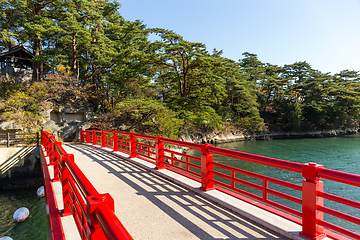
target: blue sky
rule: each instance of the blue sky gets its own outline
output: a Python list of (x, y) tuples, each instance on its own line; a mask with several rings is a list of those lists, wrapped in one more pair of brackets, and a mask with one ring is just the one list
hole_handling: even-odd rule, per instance
[(262, 62), (280, 65), (289, 64), (299, 61), (308, 61), (314, 69), (334, 74), (346, 69), (360, 71), (360, 0), (240, 0), (224, 0), (220, 1), (208, 0), (119, 0), (121, 5), (120, 12), (125, 19), (132, 21), (139, 19), (149, 27), (158, 27), (171, 30), (183, 36), (185, 40), (204, 43), (210, 53), (214, 48), (225, 51), (223, 56), (234, 60), (241, 60), (243, 52), (255, 53)]

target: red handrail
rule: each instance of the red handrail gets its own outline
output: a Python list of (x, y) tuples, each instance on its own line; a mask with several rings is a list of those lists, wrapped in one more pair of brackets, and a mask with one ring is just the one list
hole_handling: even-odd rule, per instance
[(90, 196), (95, 196), (100, 194), (98, 192), (85, 175), (73, 161), (67, 161), (66, 160), (65, 165), (69, 171), (76, 183), (78, 187), (82, 193), (85, 197)]
[(140, 134), (133, 134), (134, 137), (138, 138), (142, 138), (143, 139), (155, 141), (155, 138), (157, 137), (151, 136)]
[(210, 146), (209, 146), (208, 150), (212, 153), (234, 158), (260, 164), (273, 167), (291, 171), (295, 172), (302, 173), (302, 164), (288, 161), (271, 158), (252, 154), (241, 152)]
[[(51, 181), (49, 172), (46, 163), (44, 153), (45, 155), (43, 148), (40, 149), (40, 153), (41, 159), (40, 157), (42, 172), (43, 172), (44, 182), (44, 186), (46, 194), (46, 199), (47, 205), (49, 210), (47, 211), (48, 217), (49, 229), (49, 233), (50, 239), (57, 240), (65, 240), (65, 236), (62, 227), (62, 225), (60, 217), (59, 212), (56, 208), (57, 204), (56, 205), (55, 194), (51, 185)], [(45, 138), (41, 140), (44, 144), (46, 142)]]
[[(279, 215), (297, 223), (302, 225), (302, 230), (301, 235), (311, 239), (320, 238), (326, 235), (333, 238), (338, 238), (341, 236), (332, 231), (351, 237), (360, 239), (360, 234), (355, 233), (330, 223), (323, 221), (323, 215), (318, 212), (326, 213), (344, 220), (360, 225), (360, 219), (335, 210), (324, 207), (322, 199), (326, 199), (350, 206), (354, 208), (360, 209), (360, 202), (347, 199), (324, 192), (322, 178), (331, 180), (354, 186), (360, 187), (360, 176), (328, 169), (314, 163), (309, 163), (303, 164), (220, 148), (207, 144), (200, 144), (188, 142), (161, 137), (157, 137), (134, 133), (116, 132), (113, 136), (113, 145), (114, 151), (121, 151), (129, 153), (131, 158), (137, 157), (156, 164), (156, 169), (163, 169), (165, 168), (188, 177), (194, 180), (201, 182), (201, 189), (206, 191), (216, 189), (250, 203), (255, 202), (243, 196), (246, 196), (266, 204), (264, 205), (257, 202), (257, 206)], [(219, 163), (213, 161), (213, 154), (229, 157), (302, 174), (303, 178), (302, 186), (270, 177), (236, 168)], [(197, 150), (201, 150), (201, 158), (196, 157), (166, 149), (164, 144), (168, 144)], [(296, 210), (275, 202), (268, 199), (269, 194), (273, 195), (292, 202), (302, 205), (302, 212)], [(302, 192), (302, 198), (297, 197), (269, 188), (267, 183), (271, 183)], [(262, 192), (262, 197), (236, 187), (236, 184), (244, 185)], [(236, 174), (245, 175), (262, 181), (262, 184), (256, 184), (236, 177)], [(146, 139), (154, 142), (156, 146), (137, 142), (137, 139)], [(86, 139), (90, 137), (90, 132), (86, 130), (82, 139)], [(129, 137), (129, 140), (117, 139), (119, 135)], [(122, 149), (115, 150), (115, 140)], [(173, 157), (176, 155), (185, 158), (184, 160)], [(229, 184), (217, 179), (223, 179), (231, 182)], [(195, 163), (189, 162), (189, 159), (193, 159)], [(231, 173), (225, 173), (221, 170), (229, 171)], [(199, 171), (199, 173), (190, 169), (191, 168)], [(328, 228), (323, 230), (322, 226)], [(121, 145), (121, 141), (126, 143)], [(128, 147), (128, 151), (123, 150)], [(315, 201), (314, 198), (321, 199)], [(102, 132), (98, 130), (94, 132)]]
[(130, 235), (111, 209), (108, 206), (104, 205), (100, 205), (96, 211), (95, 215), (97, 220), (99, 224), (103, 230), (105, 235), (106, 235), (107, 239), (115, 240), (120, 239), (133, 239)]
[(318, 171), (318, 177), (324, 178), (326, 179), (335, 181), (351, 185), (355, 186), (360, 187), (360, 176), (358, 175), (347, 173), (341, 172), (334, 170), (324, 168), (320, 168)]
[(193, 149), (197, 150), (201, 150), (201, 144), (194, 143), (181, 141), (179, 140), (175, 140), (167, 138), (162, 138), (162, 141), (165, 143), (172, 144), (178, 146), (180, 146)]
[[(61, 181), (63, 189), (64, 207), (63, 216), (72, 214), (76, 223), (82, 239), (132, 239), (130, 235), (114, 213), (114, 201), (109, 194), (99, 194), (98, 192), (74, 161), (73, 155), (66, 152), (62, 147), (60, 142), (56, 142), (53, 136), (46, 132), (42, 132), (42, 144), (46, 153), (50, 160), (50, 164), (54, 165), (54, 181)], [(87, 137), (89, 136), (89, 132), (83, 132), (81, 137), (82, 141), (86, 141)], [(102, 131), (92, 131), (95, 134)], [(52, 197), (50, 195), (46, 197)]]

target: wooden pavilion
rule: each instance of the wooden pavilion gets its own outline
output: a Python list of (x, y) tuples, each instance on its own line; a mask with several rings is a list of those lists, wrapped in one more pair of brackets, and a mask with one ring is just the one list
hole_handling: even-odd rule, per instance
[(31, 81), (33, 74), (33, 63), (31, 60), (34, 56), (32, 53), (22, 46), (17, 46), (6, 52), (0, 53), (0, 60), (1, 76), (13, 77), (17, 80), (22, 82)]

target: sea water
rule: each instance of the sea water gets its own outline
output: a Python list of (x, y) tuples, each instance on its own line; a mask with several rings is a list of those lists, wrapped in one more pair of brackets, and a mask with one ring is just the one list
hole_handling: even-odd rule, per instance
[[(360, 134), (330, 138), (318, 138), (288, 139), (264, 141), (246, 141), (218, 144), (214, 146), (239, 151), (278, 159), (301, 163), (306, 163), (313, 162), (320, 164), (329, 169), (360, 175)], [(300, 185), (304, 179), (301, 174), (266, 166), (237, 159), (214, 155), (214, 161), (242, 169)], [(325, 192), (356, 201), (360, 201), (360, 188), (324, 179), (324, 188)], [(324, 199), (324, 206), (360, 218), (360, 210)], [(341, 227), (360, 233), (359, 226), (326, 214), (323, 219)], [(301, 192), (287, 188), (274, 184), (269, 183), (269, 188), (300, 198), (301, 198)], [(283, 199), (269, 194), (269, 199), (297, 210), (301, 212), (301, 205)], [(236, 184), (236, 187), (250, 192), (262, 197), (262, 192), (240, 184)], [(262, 182), (251, 177), (235, 175), (239, 178), (262, 186)], [(193, 155), (200, 156), (200, 152), (193, 150), (186, 153)], [(215, 177), (215, 179), (226, 182), (226, 180)], [(215, 169), (217, 172), (222, 170)]]
[[(49, 240), (48, 227), (47, 217), (46, 210), (45, 197), (39, 198), (36, 193), (37, 188), (26, 188), (28, 189), (4, 190), (0, 190), (0, 237), (8, 236), (16, 240), (24, 239), (31, 240)], [(21, 207), (25, 207), (29, 209), (30, 215), (25, 221), (20, 223), (16, 223), (13, 219), (13, 215), (16, 210)]]

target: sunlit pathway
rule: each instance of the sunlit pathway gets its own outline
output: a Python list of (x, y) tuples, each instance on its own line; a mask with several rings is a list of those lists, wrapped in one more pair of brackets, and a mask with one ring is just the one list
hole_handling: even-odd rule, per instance
[(72, 144), (74, 145), (64, 145), (64, 149), (69, 153), (74, 154), (76, 163), (89, 179), (100, 193), (110, 193), (115, 201), (115, 213), (134, 239), (284, 239), (284, 237), (260, 226), (236, 214), (221, 208), (215, 204), (184, 188), (158, 176), (131, 162), (109, 154), (100, 149), (84, 145)]

